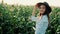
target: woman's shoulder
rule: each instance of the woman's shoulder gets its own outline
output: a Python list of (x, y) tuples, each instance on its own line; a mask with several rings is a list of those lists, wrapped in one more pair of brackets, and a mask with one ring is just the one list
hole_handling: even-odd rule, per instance
[(47, 15), (43, 15), (43, 18), (48, 18)]
[(42, 19), (45, 21), (49, 19), (48, 18), (47, 15), (43, 15)]

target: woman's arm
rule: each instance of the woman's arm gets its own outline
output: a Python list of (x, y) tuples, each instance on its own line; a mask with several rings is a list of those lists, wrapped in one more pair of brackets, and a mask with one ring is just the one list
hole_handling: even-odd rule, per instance
[(36, 5), (35, 5), (33, 9), (32, 15), (29, 19), (29, 20), (36, 21), (37, 18), (35, 16), (35, 12), (37, 8)]
[(35, 16), (35, 12), (37, 8), (37, 5), (35, 5), (33, 9), (32, 16)]

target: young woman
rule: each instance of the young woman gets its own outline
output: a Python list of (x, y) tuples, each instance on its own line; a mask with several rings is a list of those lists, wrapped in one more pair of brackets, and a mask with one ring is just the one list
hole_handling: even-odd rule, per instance
[[(35, 34), (45, 34), (47, 28), (49, 23), (49, 13), (51, 12), (51, 8), (47, 2), (42, 2), (44, 3), (41, 2), (39, 3), (37, 3), (34, 7), (34, 9), (32, 13), (31, 18), (32, 21), (36, 21), (36, 27)], [(39, 14), (36, 18), (35, 15), (35, 11), (38, 7), (40, 10), (39, 9)]]

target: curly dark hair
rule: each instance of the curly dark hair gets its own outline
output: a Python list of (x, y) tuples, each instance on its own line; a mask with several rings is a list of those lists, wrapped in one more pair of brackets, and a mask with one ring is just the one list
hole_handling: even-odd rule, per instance
[[(41, 5), (43, 5), (47, 8), (46, 9), (43, 15), (47, 15), (49, 23), (50, 23), (50, 21), (49, 14), (50, 14), (52, 10), (48, 3), (46, 2), (42, 2), (44, 3), (40, 2), (36, 4), (36, 5), (39, 9)], [(41, 14), (40, 13), (40, 15), (41, 15)]]
[(46, 2), (43, 3), (39, 2), (38, 4), (37, 2), (37, 6), (39, 9), (41, 5), (44, 5), (46, 8), (45, 13), (42, 15), (46, 15), (44, 14), (48, 15), (52, 10), (48, 3)]

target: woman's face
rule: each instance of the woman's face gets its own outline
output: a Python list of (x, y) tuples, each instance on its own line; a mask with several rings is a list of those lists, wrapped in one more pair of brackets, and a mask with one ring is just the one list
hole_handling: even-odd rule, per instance
[(44, 14), (44, 13), (46, 9), (45, 5), (41, 5), (40, 8), (39, 14), (40, 12), (40, 14)]

